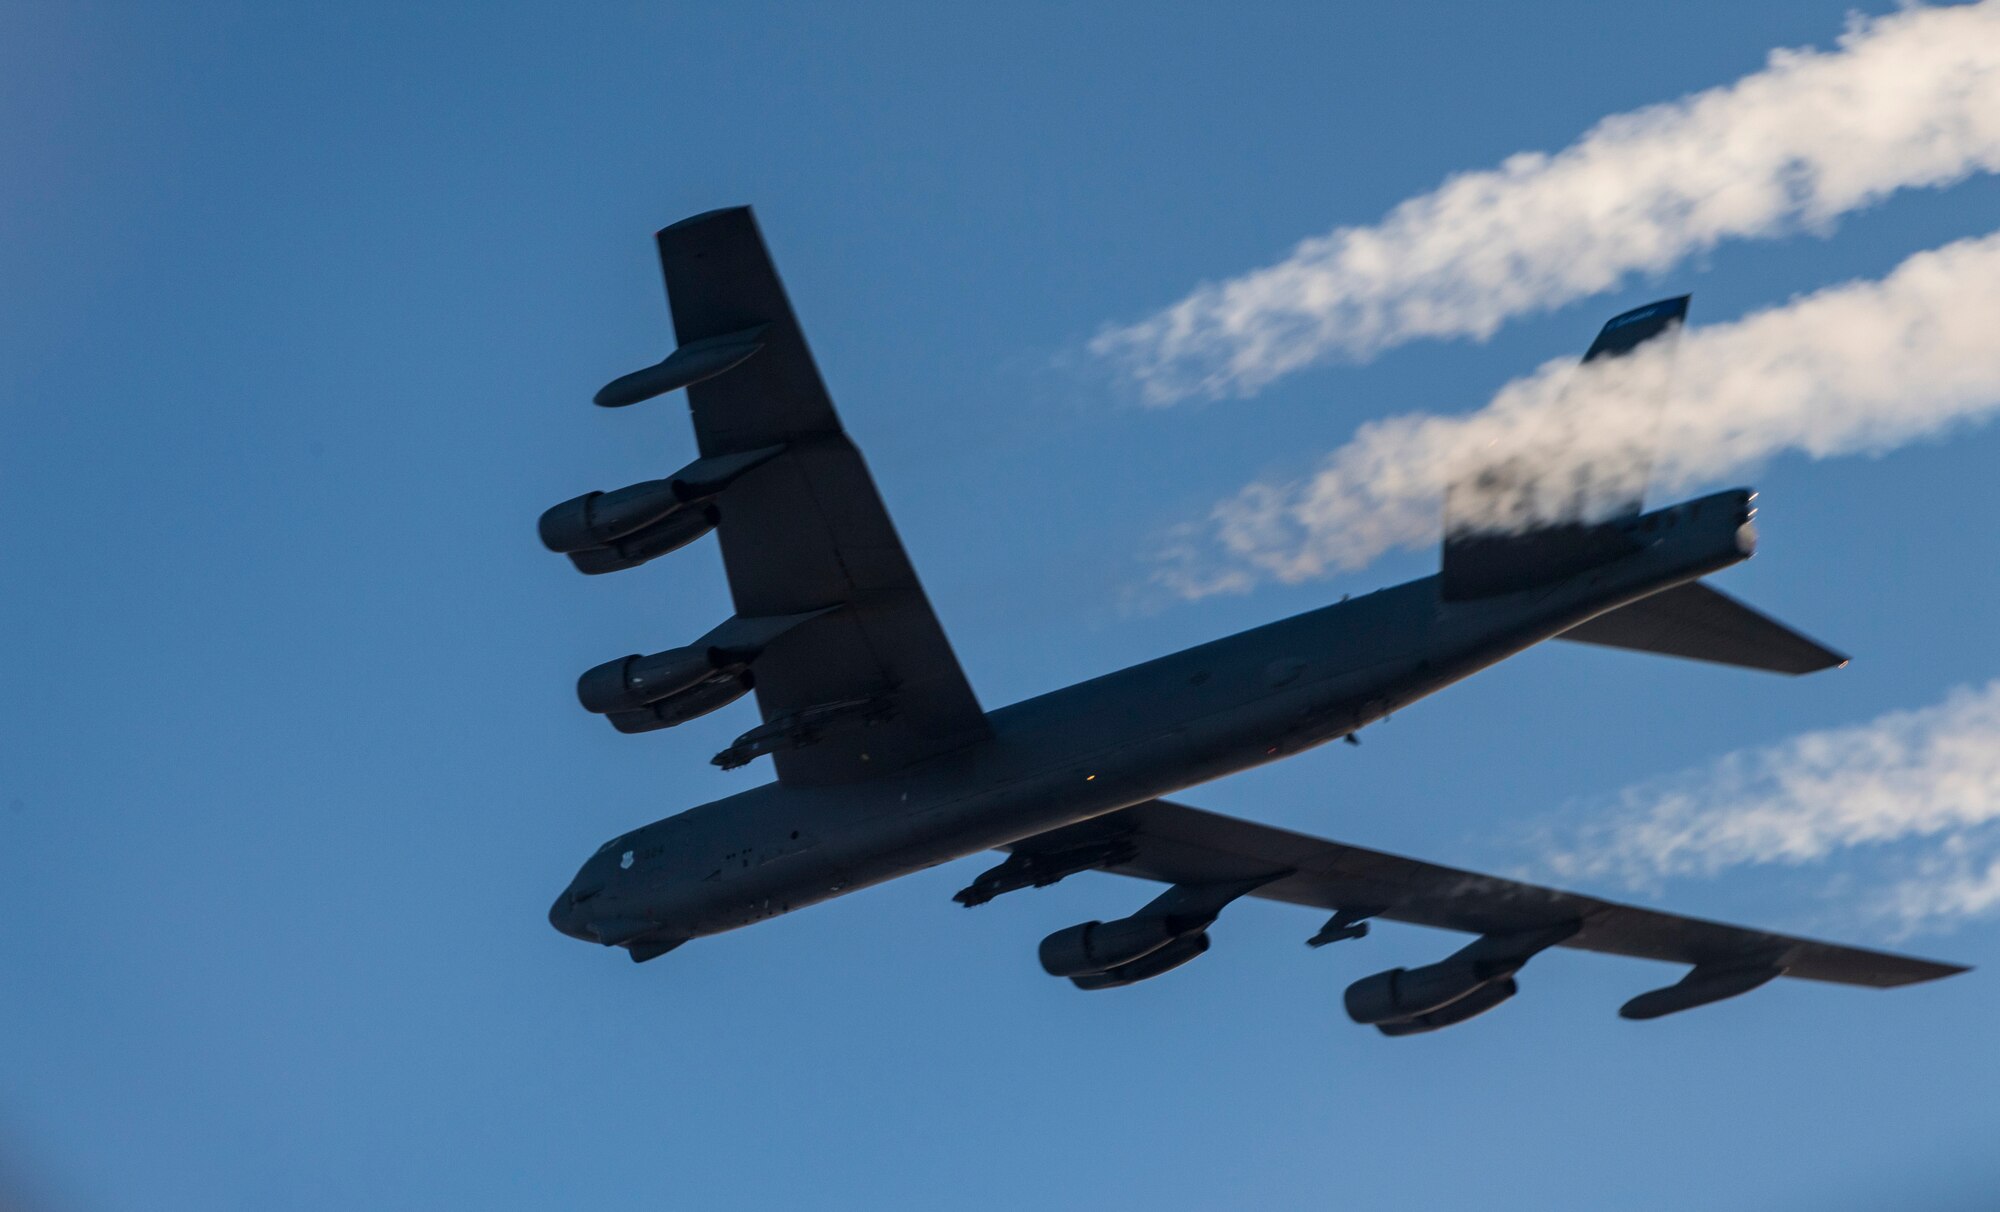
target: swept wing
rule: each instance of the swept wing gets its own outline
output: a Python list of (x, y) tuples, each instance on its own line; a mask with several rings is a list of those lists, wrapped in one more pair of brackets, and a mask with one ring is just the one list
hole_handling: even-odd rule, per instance
[(1474, 934), (1513, 936), (1577, 926), (1558, 946), (1720, 969), (1749, 964), (1780, 967), (1784, 976), (1860, 986), (1895, 987), (1963, 972), (1964, 967), (1671, 914), (1364, 849), (1157, 799), (1016, 843), (1007, 849), (1017, 854), (1058, 854), (1107, 845), (1120, 860), (1099, 867), (1116, 874), (1192, 887), (1259, 881), (1246, 895), (1328, 910)]
[(717, 500), (721, 552), (738, 617), (763, 618), (841, 607), (775, 641), (755, 662), (755, 693), (765, 722), (782, 730), (790, 721), (817, 728), (820, 720), (866, 720), (862, 726), (826, 729), (814, 743), (773, 753), (780, 781), (799, 784), (842, 782), (884, 774), (988, 735), (987, 722), (919, 583), (858, 451), (843, 430), (751, 213), (739, 207), (697, 215), (658, 232), (657, 243), (679, 346), (727, 368), (686, 388), (699, 450), (705, 459), (782, 448), (782, 452), (734, 481)]

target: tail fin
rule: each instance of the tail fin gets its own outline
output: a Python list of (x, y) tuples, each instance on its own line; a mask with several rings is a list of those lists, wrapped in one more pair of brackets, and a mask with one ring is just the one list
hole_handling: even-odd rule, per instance
[[(1468, 479), (1449, 486), (1445, 500), (1445, 533), (1442, 557), (1442, 592), (1447, 599), (1463, 599), (1515, 591), (1565, 577), (1623, 554), (1631, 548), (1617, 523), (1639, 515), (1652, 459), (1650, 437), (1615, 451), (1601, 451), (1595, 463), (1569, 448), (1577, 444), (1558, 435), (1548, 448), (1537, 451), (1532, 461), (1519, 455), (1478, 468)], [(1684, 294), (1625, 312), (1608, 320), (1583, 357), (1584, 364), (1625, 356), (1643, 344), (1675, 334), (1685, 321), (1690, 298)], [(1572, 433), (1586, 429), (1588, 417), (1563, 418)]]
[(1797, 675), (1846, 664), (1847, 658), (1701, 582), (1689, 582), (1600, 615), (1559, 635), (1561, 639)]

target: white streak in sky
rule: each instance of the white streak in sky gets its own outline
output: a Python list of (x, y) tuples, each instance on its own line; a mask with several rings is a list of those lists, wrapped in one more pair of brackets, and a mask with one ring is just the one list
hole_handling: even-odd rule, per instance
[(1518, 153), (1495, 169), (1454, 176), (1433, 192), (1406, 200), (1373, 227), (1345, 227), (1303, 242), (1284, 261), (1223, 282), (1206, 284), (1151, 318), (1101, 332), (1089, 348), (1130, 375), (1149, 404), (1250, 394), (1284, 374), (1332, 357), (1362, 358), (1418, 338), (1487, 337), (1511, 316), (1545, 310), (1616, 287), (1631, 274), (1657, 272), (1721, 242), (1815, 229), (1900, 189), (1941, 186), (2000, 167), (2000, 2), (1967, 6), (1914, 9), (1851, 24), (1835, 51), (1774, 50), (1765, 68), (1726, 86), (1604, 120), (1560, 153)]
[[(1497, 462), (1534, 467), (1559, 485), (1570, 467), (1587, 466), (1599, 480), (1650, 476), (1653, 489), (1670, 493), (1736, 473), (1780, 452), (1800, 451), (1816, 458), (1881, 451), (1989, 416), (2000, 400), (2000, 233), (1913, 255), (1883, 279), (1840, 284), (1728, 324), (1691, 329), (1676, 341), (1650, 342), (1630, 357), (1578, 366), (1572, 359), (1552, 363), (1504, 387), (1483, 409), (1461, 416), (1410, 414), (1367, 423), (1304, 481), (1254, 483), (1214, 508), (1205, 528), (1182, 528), (1155, 578), (1185, 598), (1246, 589), (1261, 578), (1295, 582), (1362, 566), (1393, 547), (1424, 547), (1438, 540), (1443, 488)], [(1465, 518), (1505, 529), (1528, 519), (1509, 515)]]
[(2000, 679), (1979, 688), (1960, 688), (1935, 706), (1891, 713), (1864, 724), (1807, 733), (1772, 746), (1732, 753), (1704, 769), (1626, 790), (1607, 812), (1545, 858), (1550, 869), (1564, 877), (1614, 876), (1639, 887), (1672, 876), (1710, 876), (1733, 867), (1761, 864), (1805, 865), (1847, 850), (1916, 843), (1920, 851), (1910, 877), (1892, 887), (1874, 908), (1907, 928), (2000, 910)]

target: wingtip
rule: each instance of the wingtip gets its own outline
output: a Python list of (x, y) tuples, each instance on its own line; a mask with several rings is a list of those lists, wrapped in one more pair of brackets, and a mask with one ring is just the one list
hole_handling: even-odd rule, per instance
[(1900, 974), (1900, 979), (1884, 982), (1882, 987), (1893, 988), (1941, 980), (1973, 971), (1973, 966), (1944, 961), (1914, 957), (1901, 957), (1909, 960), (1913, 967), (1910, 971)]
[(714, 209), (681, 219), (658, 230), (655, 237), (664, 237), (670, 233), (725, 218), (741, 216), (750, 218), (752, 208), (748, 204)]
[(1663, 318), (1669, 321), (1685, 319), (1692, 297), (1690, 293), (1654, 301), (1618, 314), (1609, 319), (1604, 326), (1604, 332), (1644, 319)]

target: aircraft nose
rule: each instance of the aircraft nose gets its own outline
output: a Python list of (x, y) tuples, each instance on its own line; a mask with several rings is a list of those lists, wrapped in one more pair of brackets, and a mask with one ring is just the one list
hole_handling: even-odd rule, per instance
[(556, 899), (549, 912), (550, 923), (559, 932), (570, 937), (589, 942), (595, 942), (596, 938), (585, 930), (572, 891), (567, 890)]

